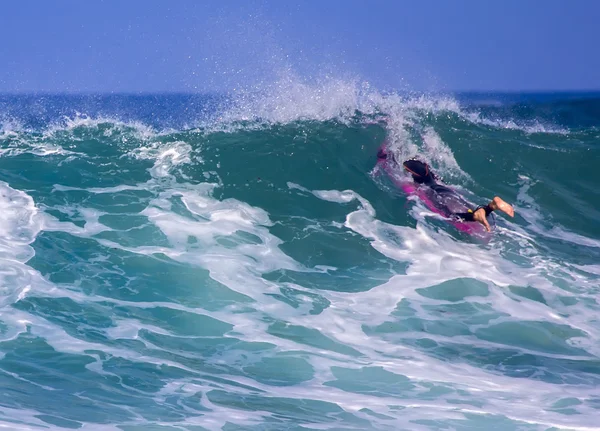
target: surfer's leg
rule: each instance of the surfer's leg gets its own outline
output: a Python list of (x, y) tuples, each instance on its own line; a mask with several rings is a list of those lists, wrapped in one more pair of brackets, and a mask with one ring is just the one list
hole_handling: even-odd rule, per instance
[(512, 206), (500, 198), (496, 196), (489, 204), (484, 207), (480, 207), (476, 209), (473, 213), (473, 217), (474, 221), (481, 223), (485, 227), (487, 231), (490, 231), (490, 226), (487, 220), (487, 217), (492, 211), (499, 210), (505, 213), (511, 217), (514, 217), (514, 210)]
[(499, 210), (505, 213), (511, 217), (514, 217), (514, 208), (509, 204), (500, 198), (501, 197), (496, 196), (488, 205), (492, 210)]
[(514, 217), (514, 208), (499, 197), (495, 197), (488, 205), (479, 207), (472, 211), (461, 213), (454, 213), (455, 216), (465, 221), (470, 222), (474, 221), (483, 225), (487, 231), (490, 231), (490, 226), (487, 220), (487, 217), (492, 211), (499, 210), (505, 213), (511, 217)]

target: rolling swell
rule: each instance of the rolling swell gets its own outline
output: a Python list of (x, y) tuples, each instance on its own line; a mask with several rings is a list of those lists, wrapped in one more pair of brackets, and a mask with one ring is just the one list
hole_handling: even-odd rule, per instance
[[(492, 111), (453, 98), (408, 98), (349, 92), (339, 83), (323, 89), (302, 88), (281, 107), (268, 98), (216, 112), (215, 102), (194, 98), (60, 98), (36, 102), (42, 118), (29, 117), (34, 101), (4, 98), (6, 119), (0, 139), (3, 289), (0, 335), (1, 423), (26, 429), (87, 427), (91, 429), (221, 429), (532, 429), (594, 427), (600, 400), (595, 392), (600, 374), (597, 315), (599, 236), (596, 224), (599, 193), (593, 161), (598, 159), (597, 131), (585, 125), (558, 121), (543, 115), (548, 106), (532, 101), (525, 116), (514, 103)], [(429, 161), (442, 176), (476, 203), (499, 194), (516, 204), (517, 218), (502, 221), (490, 245), (479, 244), (451, 229), (418, 202), (407, 199), (374, 169), (376, 149), (387, 138), (399, 158), (417, 155)], [(567, 100), (565, 109), (576, 119), (581, 105)], [(190, 120), (189, 103), (194, 102), (197, 124)]]

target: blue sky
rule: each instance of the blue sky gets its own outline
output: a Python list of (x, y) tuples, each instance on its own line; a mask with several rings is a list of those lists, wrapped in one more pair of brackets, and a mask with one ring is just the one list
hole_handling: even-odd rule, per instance
[(228, 91), (275, 80), (282, 74), (291, 73), (307, 80), (330, 76), (367, 81), (378, 88), (423, 91), (515, 91), (600, 89), (599, 21), (600, 3), (592, 0), (502, 0), (337, 1), (319, 0), (242, 1), (142, 0), (68, 1), (25, 0), (3, 3), (3, 24), (0, 28), (1, 44), (0, 92), (211, 92)]

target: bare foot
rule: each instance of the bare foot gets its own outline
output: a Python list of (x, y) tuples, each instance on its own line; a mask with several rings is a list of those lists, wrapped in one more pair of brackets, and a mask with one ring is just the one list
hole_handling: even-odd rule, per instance
[(503, 200), (499, 197), (496, 196), (489, 204), (491, 208), (495, 210), (499, 210), (505, 213), (511, 217), (514, 217), (514, 210), (512, 206)]

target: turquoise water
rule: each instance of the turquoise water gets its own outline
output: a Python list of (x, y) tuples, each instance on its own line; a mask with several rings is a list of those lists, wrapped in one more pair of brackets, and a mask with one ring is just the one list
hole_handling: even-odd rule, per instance
[[(153, 430), (449, 430), (518, 430), (595, 429), (600, 423), (600, 331), (598, 295), (600, 284), (600, 172), (600, 96), (594, 94), (399, 96), (336, 82), (312, 86), (305, 84), (259, 96), (234, 99), (194, 96), (0, 96), (0, 293), (0, 426), (12, 429)], [(418, 155), (469, 199), (480, 204), (497, 194), (515, 205), (515, 219), (500, 218), (491, 242), (483, 244), (457, 231), (418, 202), (405, 196), (375, 169), (376, 150), (386, 138), (399, 158)]]

